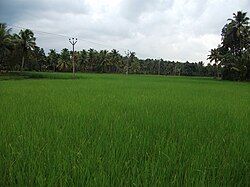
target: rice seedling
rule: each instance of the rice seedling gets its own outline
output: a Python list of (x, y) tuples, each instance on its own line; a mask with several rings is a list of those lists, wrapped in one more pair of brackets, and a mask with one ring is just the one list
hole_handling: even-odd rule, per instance
[(78, 74), (75, 80), (70, 79), (71, 74), (30, 73), (32, 79), (12, 80), (0, 80), (0, 186), (25, 185), (56, 186), (60, 185), (103, 186), (156, 186), (209, 185), (213, 186), (234, 185), (249, 186), (249, 122), (250, 84), (244, 83), (218, 81), (207, 78), (168, 77), (160, 76)]

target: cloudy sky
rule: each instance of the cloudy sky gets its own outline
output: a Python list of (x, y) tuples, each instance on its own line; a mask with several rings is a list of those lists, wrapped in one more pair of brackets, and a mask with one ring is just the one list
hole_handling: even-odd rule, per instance
[(228, 18), (232, 17), (232, 13), (241, 10), (249, 12), (248, 16), (250, 16), (250, 0), (0, 0), (0, 22), (5, 22), (13, 27), (13, 31), (19, 31), (13, 26), (18, 26), (33, 29), (37, 38), (38, 45), (46, 49), (54, 48), (58, 51), (64, 47), (71, 48), (67, 37), (43, 33), (46, 32), (75, 37), (79, 40), (76, 46), (78, 50), (91, 48), (100, 49), (108, 49), (115, 48), (122, 52), (127, 49), (135, 52), (141, 58), (161, 58), (170, 60), (187, 61), (206, 61), (207, 55), (210, 49), (216, 47), (220, 41), (220, 32), (225, 23)]

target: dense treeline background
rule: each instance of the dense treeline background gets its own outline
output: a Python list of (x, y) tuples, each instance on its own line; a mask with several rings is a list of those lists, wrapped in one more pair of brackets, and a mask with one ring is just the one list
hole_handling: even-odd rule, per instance
[(59, 53), (54, 49), (51, 49), (46, 55), (43, 48), (36, 46), (34, 34), (30, 29), (20, 30), (19, 34), (11, 34), (11, 29), (7, 29), (6, 24), (0, 24), (0, 69), (6, 71), (21, 71), (25, 70), (32, 71), (41, 71), (68, 72), (72, 70), (72, 61), (73, 55), (76, 63), (76, 71), (81, 72), (112, 73), (139, 74), (181, 75), (188, 76), (212, 76), (224, 79), (233, 80), (250, 80), (250, 36), (249, 19), (244, 12), (237, 12), (232, 19), (229, 19), (230, 22), (225, 25), (222, 30), (222, 42), (216, 49), (212, 49), (208, 58), (213, 64), (209, 63), (206, 67), (203, 62), (194, 63), (186, 62), (185, 63), (170, 61), (166, 61), (162, 59), (146, 59), (144, 60), (137, 58), (135, 52), (127, 52), (125, 56), (121, 55), (118, 51), (114, 49), (110, 51), (106, 50), (102, 50), (98, 51), (93, 49), (77, 51), (74, 53), (65, 48)]
[[(127, 52), (125, 56), (122, 56), (118, 51), (114, 49), (110, 51), (106, 50), (101, 50), (99, 51), (92, 49), (86, 50), (76, 51), (74, 55), (76, 66), (76, 70), (79, 72), (113, 73), (153, 74), (170, 75), (216, 76), (216, 67), (210, 64), (206, 68), (202, 62), (196, 63), (191, 63), (187, 62), (185, 63), (152, 59), (141, 60), (137, 58), (135, 52)], [(10, 35), (11, 30), (6, 28), (6, 24), (1, 24), (1, 35), (5, 35), (1, 47), (1, 70), (12, 71), (24, 70), (64, 72), (68, 72), (72, 70), (72, 51), (70, 51), (66, 48), (62, 49), (59, 54), (55, 49), (51, 49), (46, 56), (43, 48), (36, 46), (34, 34), (31, 30), (21, 30), (19, 34)]]

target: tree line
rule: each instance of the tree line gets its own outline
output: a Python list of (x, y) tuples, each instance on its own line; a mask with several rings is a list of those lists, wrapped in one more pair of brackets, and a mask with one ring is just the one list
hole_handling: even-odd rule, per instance
[(25, 70), (32, 71), (43, 71), (66, 72), (70, 72), (72, 69), (72, 61), (73, 55), (76, 63), (76, 70), (79, 72), (113, 73), (136, 74), (149, 74), (172, 75), (201, 76), (216, 76), (216, 67), (213, 65), (204, 66), (204, 62), (192, 63), (187, 62), (185, 63), (170, 61), (166, 61), (162, 59), (148, 59), (144, 60), (137, 58), (135, 52), (128, 51), (123, 57), (116, 49), (110, 51), (106, 50), (102, 50), (98, 51), (91, 48), (88, 50), (75, 51), (74, 56), (73, 52), (64, 47), (59, 54), (54, 48), (49, 50), (48, 54), (45, 54), (44, 49), (37, 46), (35, 40), (34, 34), (30, 29), (22, 30), (17, 34), (11, 34), (11, 29), (7, 29), (6, 24), (0, 24), (1, 30), (0, 34), (1, 38), (0, 66), (1, 70), (12, 71), (21, 71)]
[(187, 61), (186, 63), (172, 61), (168, 61), (161, 59), (140, 59), (137, 57), (135, 52), (126, 51), (126, 55), (121, 55), (118, 51), (114, 49), (110, 51), (106, 50), (102, 50), (98, 51), (94, 49), (76, 51), (74, 53), (66, 48), (62, 49), (59, 53), (54, 49), (50, 49), (47, 55), (42, 48), (38, 47), (36, 44), (36, 39), (33, 32), (28, 29), (22, 30), (17, 34), (12, 34), (10, 29), (7, 28), (6, 24), (0, 22), (0, 70), (5, 71), (21, 71), (25, 70), (32, 71), (43, 71), (64, 72), (68, 72), (72, 70), (72, 65), (73, 57), (76, 64), (76, 71), (81, 72), (110, 73), (139, 74), (152, 74), (167, 75), (190, 76), (210, 76), (232, 80), (249, 80), (250, 76), (250, 71), (249, 28), (248, 24), (249, 18), (246, 17), (246, 13), (241, 12), (237, 12), (230, 21), (222, 30), (222, 44), (215, 49), (212, 49), (208, 59), (212, 62), (205, 66), (203, 62), (191, 63)]

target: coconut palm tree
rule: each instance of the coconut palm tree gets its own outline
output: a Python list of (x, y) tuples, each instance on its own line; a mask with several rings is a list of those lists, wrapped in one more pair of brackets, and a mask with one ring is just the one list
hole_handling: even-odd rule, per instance
[(55, 73), (56, 69), (56, 68), (58, 64), (59, 55), (56, 51), (55, 49), (50, 49), (49, 53), (48, 54), (48, 58), (49, 64), (52, 69), (53, 66), (53, 70)]
[(248, 32), (249, 30), (249, 19), (247, 16), (247, 12), (238, 11), (238, 12), (233, 14), (233, 19), (227, 19), (231, 22), (229, 24), (231, 27), (231, 29), (228, 29), (228, 31), (227, 35), (232, 37), (233, 41), (232, 44), (233, 44), (236, 51), (240, 56), (242, 55), (242, 51), (244, 47), (248, 44), (247, 38), (249, 34)]
[(238, 11), (238, 12), (233, 14), (233, 18), (232, 19), (228, 19), (229, 23), (225, 25), (225, 26), (222, 31), (222, 43), (223, 47), (221, 53), (222, 53), (222, 57), (221, 61), (223, 65), (225, 65), (224, 69), (227, 68), (230, 70), (227, 72), (237, 72), (238, 76), (240, 77), (236, 78), (242, 80), (246, 79), (247, 71), (248, 67), (245, 58), (244, 60), (245, 55), (249, 49), (250, 41), (249, 36), (250, 38), (250, 34), (249, 19), (246, 12)]
[(83, 49), (83, 50), (78, 52), (77, 55), (78, 59), (77, 57), (77, 64), (78, 70), (85, 71), (87, 70), (87, 55), (88, 55), (87, 51)]
[(11, 34), (10, 35), (11, 29), (7, 29), (7, 25), (4, 23), (0, 23), (0, 64), (2, 64), (7, 53), (9, 53), (12, 45)]
[(88, 70), (91, 71), (95, 71), (96, 63), (97, 56), (98, 52), (95, 50), (91, 48), (88, 50), (88, 55), (87, 59), (88, 63)]
[(238, 31), (240, 29), (243, 27), (246, 27), (249, 23), (249, 18), (245, 15), (247, 15), (247, 12), (238, 11), (238, 12), (233, 14), (233, 19), (229, 18), (231, 19), (227, 19), (232, 22), (236, 29), (237, 27)]
[[(108, 50), (101, 50), (98, 55), (98, 64), (97, 64), (99, 71), (103, 72), (101, 73), (105, 72), (105, 70), (108, 65), (109, 60), (108, 57)], [(109, 73), (109, 70), (108, 71)]]
[(14, 34), (15, 40), (18, 46), (20, 46), (20, 47), (22, 51), (22, 61), (21, 70), (22, 72), (24, 67), (25, 61), (25, 57), (27, 57), (27, 54), (29, 50), (33, 50), (35, 48), (36, 44), (35, 42), (36, 38), (35, 39), (34, 34), (31, 30), (27, 29), (25, 30), (21, 30), (19, 33), (19, 35), (15, 34), (15, 36)]
[(65, 48), (63, 49), (62, 50), (58, 61), (58, 65), (57, 66), (59, 70), (63, 71), (67, 71), (70, 67), (71, 63), (70, 62), (70, 53), (68, 49), (67, 48)]
[(219, 67), (218, 69), (220, 58), (219, 50), (220, 46), (216, 49), (211, 49), (210, 54), (209, 54), (207, 59), (211, 61), (209, 62), (213, 62), (213, 61), (215, 62), (216, 70), (217, 78), (219, 78), (219, 69), (218, 71)]
[(117, 50), (113, 49), (109, 54), (109, 61), (107, 65), (108, 65), (109, 69), (109, 71), (116, 72), (120, 71), (120, 70), (122, 67), (122, 57)]

